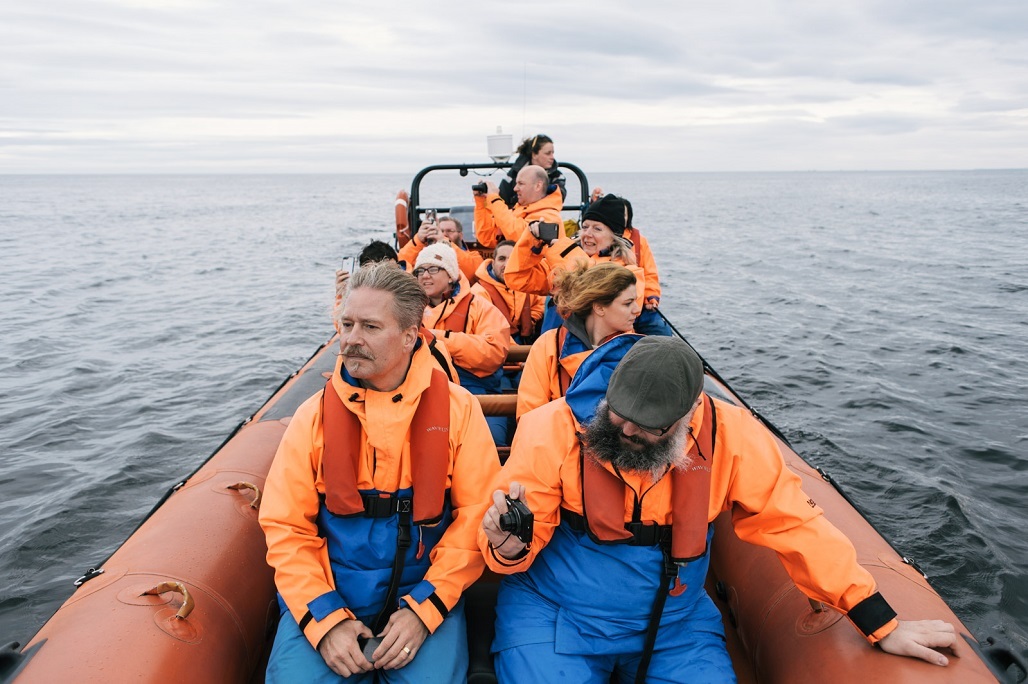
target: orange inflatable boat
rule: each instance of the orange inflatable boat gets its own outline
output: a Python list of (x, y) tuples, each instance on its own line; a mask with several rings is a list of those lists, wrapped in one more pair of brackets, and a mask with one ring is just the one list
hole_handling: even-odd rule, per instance
[[(272, 570), (265, 563), (265, 544), (255, 511), (277, 444), (296, 406), (322, 387), (335, 362), (338, 346), (327, 343), (194, 474), (174, 490), (131, 537), (99, 568), (86, 575), (75, 592), (20, 653), (12, 681), (21, 684), (63, 682), (189, 682), (193, 684), (261, 681), (277, 618)], [(740, 682), (993, 682), (998, 679), (970, 646), (946, 668), (885, 654), (870, 646), (839, 613), (811, 604), (791, 582), (774, 553), (737, 540), (728, 519), (723, 516), (718, 521), (708, 586), (724, 614), (733, 658)], [(855, 542), (860, 562), (872, 573), (891, 604), (906, 619), (939, 618), (953, 622), (965, 636), (968, 631), (918, 571), (905, 562), (826, 479), (780, 441), (787, 463), (803, 478), (806, 491), (823, 507), (826, 516)], [(470, 681), (490, 681), (489, 665), (480, 656), (487, 651), (489, 625), (468, 632), (483, 637)], [(489, 413), (513, 413), (514, 395), (482, 398)], [(742, 401), (716, 378), (708, 376), (707, 391), (736, 404)], [(488, 586), (473, 595), (489, 597)], [(484, 586), (496, 578), (484, 577)]]
[[(23, 649), (8, 647), (0, 658), (0, 682), (23, 684), (63, 682), (152, 682), (216, 684), (260, 682), (278, 618), (272, 570), (266, 565), (264, 536), (257, 521), (260, 493), (282, 433), (299, 404), (322, 388), (335, 363), (339, 345), (328, 342), (295, 373), (190, 476), (173, 488), (140, 526), (104, 564), (81, 577), (73, 594)], [(950, 682), (954, 684), (1019, 680), (1024, 660), (991, 642), (979, 645), (925, 578), (889, 545), (824, 475), (805, 463), (766, 420), (764, 424), (778, 439), (788, 466), (802, 477), (805, 490), (824, 509), (826, 517), (854, 541), (860, 563), (873, 574), (884, 596), (904, 619), (939, 618), (953, 623), (968, 642), (945, 669), (871, 648), (842, 615), (811, 602), (792, 584), (775, 554), (737, 540), (727, 517), (719, 517), (707, 586), (723, 614), (731, 653), (740, 682), (796, 683), (801, 682)], [(496, 578), (486, 575), (468, 594), (468, 613), (472, 660), (469, 682), (494, 682), (488, 651), (492, 628), (490, 613)], [(745, 403), (708, 366), (706, 392), (744, 407)], [(487, 413), (513, 415), (515, 395), (480, 398)], [(417, 212), (417, 187), (413, 188), (410, 209)]]

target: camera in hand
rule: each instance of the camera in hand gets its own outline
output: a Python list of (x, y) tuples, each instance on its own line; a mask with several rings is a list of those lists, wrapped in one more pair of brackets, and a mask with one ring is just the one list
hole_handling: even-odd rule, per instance
[(557, 239), (559, 232), (560, 225), (556, 223), (542, 222), (538, 222), (538, 231), (539, 239), (548, 243)]
[(488, 191), (487, 184), (484, 182), (483, 182), (472, 185), (472, 190), (475, 192), (487, 193)]
[(505, 496), (508, 512), (500, 515), (499, 524), (502, 531), (509, 532), (526, 544), (531, 543), (533, 536), (534, 516), (530, 509), (520, 500)]

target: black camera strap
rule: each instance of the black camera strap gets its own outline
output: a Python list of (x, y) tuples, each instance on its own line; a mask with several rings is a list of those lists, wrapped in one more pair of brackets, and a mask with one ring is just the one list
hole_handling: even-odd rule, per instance
[(405, 564), (406, 554), (411, 545), (412, 539), (411, 530), (412, 502), (410, 498), (398, 500), (398, 525), (396, 551), (388, 590), (384, 605), (376, 617), (371, 630), (376, 636), (382, 632), (392, 614), (398, 609), (397, 596), (400, 582)]
[(641, 657), (635, 680), (636, 684), (644, 684), (651, 659), (665, 603), (673, 581), (678, 575), (678, 565), (672, 561), (669, 543), (661, 543), (662, 561), (661, 579), (658, 586), (648, 625)]

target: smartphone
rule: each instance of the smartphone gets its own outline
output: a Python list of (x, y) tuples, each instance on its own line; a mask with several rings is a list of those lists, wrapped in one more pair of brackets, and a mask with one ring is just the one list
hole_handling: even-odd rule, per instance
[(343, 258), (341, 264), (340, 269), (348, 273), (352, 274), (358, 269), (357, 257), (348, 256)]
[(424, 222), (436, 223), (437, 218), (437, 210), (432, 209), (425, 210)]
[(366, 660), (372, 663), (374, 662), (373, 654), (378, 647), (382, 643), (382, 638), (378, 637), (367, 638), (363, 637), (358, 637), (358, 643)]
[(539, 239), (546, 242), (550, 242), (558, 238), (560, 225), (556, 223), (540, 222), (538, 224), (538, 231)]

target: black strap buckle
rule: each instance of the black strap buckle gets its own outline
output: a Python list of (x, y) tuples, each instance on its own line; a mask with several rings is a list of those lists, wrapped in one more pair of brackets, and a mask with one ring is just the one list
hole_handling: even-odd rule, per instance
[(412, 497), (382, 496), (369, 494), (362, 496), (364, 507), (364, 516), (371, 518), (385, 518), (390, 517), (398, 513), (403, 513), (410, 514), (413, 507), (412, 505), (413, 501)]
[(625, 524), (625, 529), (632, 534), (631, 546), (655, 546), (670, 542), (671, 536), (671, 526), (664, 525), (648, 524), (640, 522), (629, 522)]

